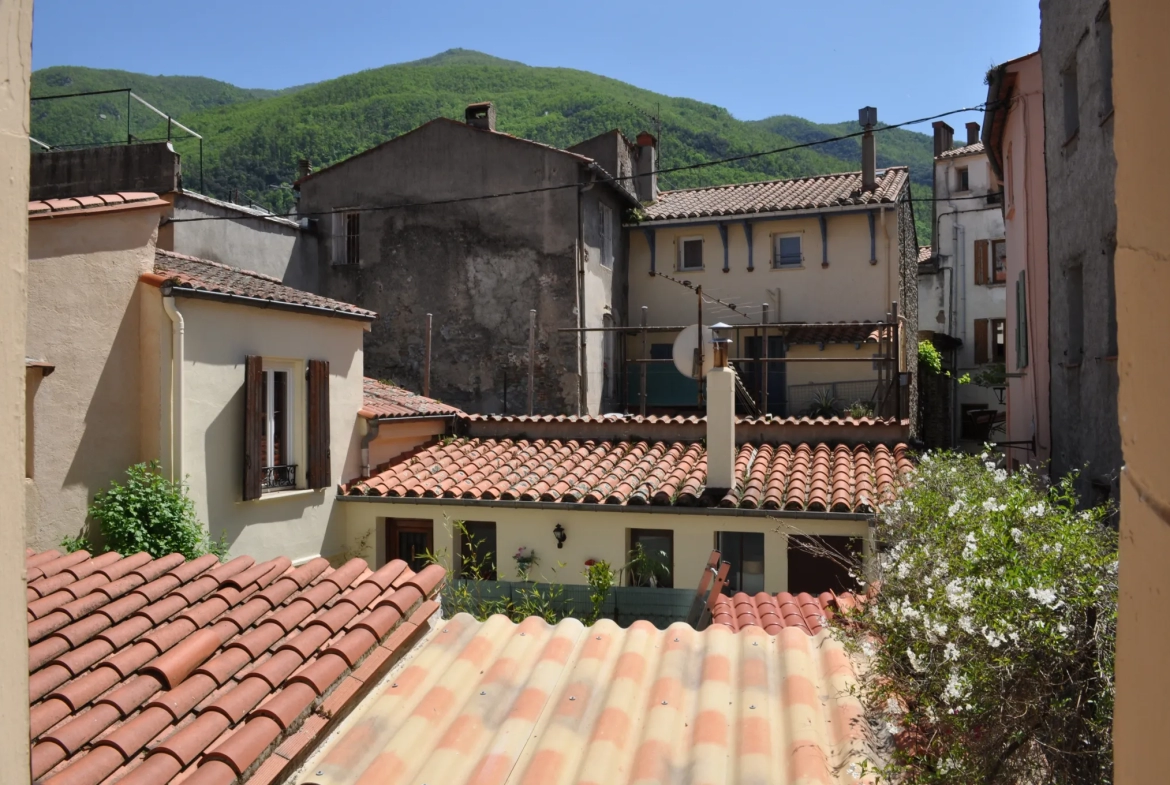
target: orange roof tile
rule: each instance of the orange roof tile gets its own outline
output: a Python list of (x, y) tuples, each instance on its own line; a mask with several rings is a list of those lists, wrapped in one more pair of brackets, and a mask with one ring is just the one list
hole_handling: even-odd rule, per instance
[(920, 246), (918, 250), (918, 263), (921, 264), (930, 261), (933, 257), (932, 246)]
[(169, 207), (169, 203), (161, 199), (155, 193), (141, 192), (123, 192), (115, 194), (106, 194), (58, 199), (36, 200), (28, 202), (28, 216), (29, 220), (60, 217), (68, 215), (87, 215), (105, 212), (133, 210), (158, 207)]
[(367, 418), (388, 419), (407, 417), (444, 417), (464, 414), (460, 409), (394, 385), (388, 384), (366, 376), (363, 380), (363, 407), (361, 411), (362, 416)]
[(862, 191), (862, 174), (858, 172), (671, 191), (660, 192), (658, 200), (644, 208), (645, 220), (650, 221), (742, 215), (788, 211), (895, 203), (901, 196), (909, 182), (908, 167), (891, 167), (878, 174), (876, 190)]
[(350, 304), (286, 286), (279, 280), (273, 277), (186, 255), (162, 250), (157, 250), (154, 271), (155, 275), (171, 282), (177, 293), (208, 293), (246, 298), (267, 303), (277, 303), (318, 313), (369, 320), (377, 318), (377, 313)]
[(706, 453), (702, 442), (487, 439), (463, 439), (429, 445), (396, 457), (373, 477), (356, 480), (341, 488), (344, 494), (398, 498), (436, 498), (623, 505), (666, 505), (852, 513), (873, 511), (876, 501), (893, 490), (894, 477), (913, 468), (906, 445), (868, 447), (820, 444), (742, 444), (736, 459), (736, 487), (727, 492), (709, 493), (706, 488)]
[(868, 728), (856, 691), (856, 671), (842, 644), (823, 633), (814, 636), (790, 627), (771, 637), (757, 627), (735, 635), (720, 625), (699, 632), (679, 622), (662, 631), (642, 620), (623, 630), (608, 619), (588, 628), (571, 618), (553, 626), (534, 616), (517, 625), (498, 615), (481, 622), (461, 613), (445, 623), (402, 671), (355, 711), (348, 726), (308, 760), (300, 785), (354, 785), (359, 782), (468, 783), (603, 783), (611, 785), (685, 782), (873, 784), (873, 773), (857, 779), (862, 761), (880, 762), (867, 739)]
[(944, 151), (936, 157), (940, 159), (947, 159), (960, 157), (968, 155), (981, 154), (985, 152), (983, 142), (976, 142), (975, 144), (967, 145)]
[(769, 634), (777, 634), (785, 628), (798, 628), (813, 636), (825, 629), (825, 621), (839, 611), (846, 611), (857, 606), (862, 599), (851, 593), (837, 595), (830, 592), (822, 592), (818, 597), (804, 592), (794, 595), (784, 591), (774, 596), (763, 592), (753, 595), (739, 592), (731, 596), (721, 595), (715, 598), (712, 610), (712, 624), (725, 626), (734, 631), (755, 627), (762, 628)]
[(416, 573), (397, 560), (372, 573), (359, 558), (333, 569), (320, 557), (294, 569), (284, 556), (261, 564), (244, 555), (222, 565), (213, 555), (186, 562), (178, 553), (157, 560), (144, 553), (130, 555), (47, 552), (26, 554), (32, 776), (35, 782), (56, 785), (95, 785), (102, 782), (157, 783), (192, 774), (191, 783), (226, 769), (243, 783), (262, 763), (270, 773), (290, 773), (299, 757), (280, 752), (305, 726), (317, 729), (300, 747), (327, 734), (333, 723), (309, 725), (314, 718), (344, 715), (416, 638), (438, 606), (429, 599), (445, 574), (437, 565)]

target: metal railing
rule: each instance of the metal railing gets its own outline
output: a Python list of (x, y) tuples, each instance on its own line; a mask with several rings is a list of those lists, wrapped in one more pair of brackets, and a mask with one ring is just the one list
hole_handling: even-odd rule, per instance
[(285, 465), (265, 467), (262, 469), (261, 490), (274, 490), (296, 488), (297, 465)]

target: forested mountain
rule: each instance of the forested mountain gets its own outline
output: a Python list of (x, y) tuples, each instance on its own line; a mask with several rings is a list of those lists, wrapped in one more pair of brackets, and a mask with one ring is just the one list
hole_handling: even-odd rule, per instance
[[(421, 60), (374, 69), (319, 83), (277, 91), (245, 89), (202, 77), (164, 77), (76, 67), (48, 67), (33, 74), (33, 97), (126, 87), (203, 136), (203, 192), (222, 198), (237, 189), (242, 196), (279, 211), (292, 207), (291, 185), (299, 158), (309, 158), (316, 168), (335, 162), (441, 116), (461, 119), (467, 103), (486, 99), (496, 103), (500, 131), (564, 147), (618, 126), (631, 137), (641, 130), (656, 131), (656, 115), (662, 118), (661, 168), (668, 168), (766, 150), (857, 131), (856, 121), (822, 126), (787, 114), (758, 121), (738, 121), (725, 109), (689, 99), (667, 97), (612, 79), (572, 69), (533, 67), (458, 48)], [(858, 138), (805, 149), (663, 175), (661, 186), (675, 188), (857, 170), (861, 154)], [(126, 140), (127, 104), (124, 93), (33, 102), (32, 136), (54, 146)], [(915, 196), (929, 196), (932, 144), (926, 135), (893, 129), (878, 135), (878, 166), (909, 164)], [(137, 139), (167, 138), (166, 122), (135, 102), (129, 105), (129, 132)], [(174, 145), (184, 156), (185, 186), (198, 189), (198, 146), (192, 140), (177, 140)], [(916, 204), (920, 243), (929, 242), (929, 205)]]

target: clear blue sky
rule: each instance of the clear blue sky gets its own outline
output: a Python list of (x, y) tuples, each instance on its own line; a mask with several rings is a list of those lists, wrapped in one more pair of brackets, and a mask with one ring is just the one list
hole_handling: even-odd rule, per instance
[(1039, 42), (1038, 0), (812, 0), (767, 0), (763, 2), (660, 0), (653, 2), (594, 0), (587, 2), (500, 0), (448, 0), (404, 3), (399, 0), (196, 0), (192, 2), (35, 0), (33, 68), (67, 64), (159, 74), (205, 76), (246, 87), (277, 88), (320, 81), (361, 70), (422, 58), (459, 46), (534, 65), (568, 67), (597, 73), (668, 95), (689, 97), (725, 107), (742, 120), (792, 113), (821, 123), (855, 119), (857, 107), (877, 105), (881, 121), (896, 122), (985, 101), (984, 75), (989, 66), (1036, 50)]

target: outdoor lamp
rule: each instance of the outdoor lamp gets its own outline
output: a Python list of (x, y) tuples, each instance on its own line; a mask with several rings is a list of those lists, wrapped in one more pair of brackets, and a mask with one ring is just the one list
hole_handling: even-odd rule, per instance
[(562, 524), (558, 523), (554, 528), (554, 536), (557, 541), (557, 545), (558, 549), (562, 548), (567, 539), (567, 534), (565, 529)]

